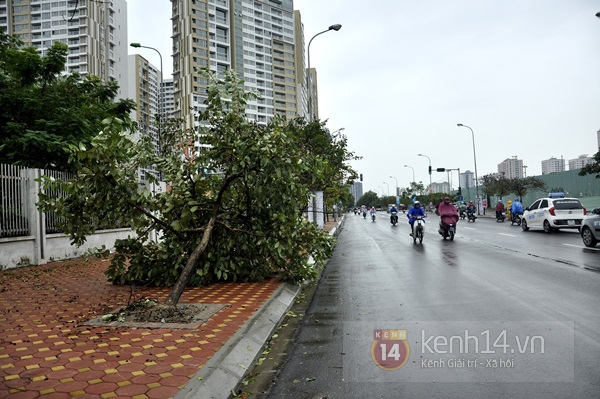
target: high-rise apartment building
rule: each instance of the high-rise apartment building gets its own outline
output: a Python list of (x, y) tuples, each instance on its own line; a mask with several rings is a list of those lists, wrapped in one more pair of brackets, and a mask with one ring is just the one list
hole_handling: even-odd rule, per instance
[(517, 158), (517, 156), (512, 156), (514, 157), (509, 158), (498, 164), (498, 172), (506, 178), (523, 178), (523, 161)]
[(356, 180), (353, 184), (348, 186), (350, 191), (350, 194), (354, 197), (355, 205), (358, 205), (358, 201), (362, 198), (363, 194), (363, 183), (361, 182), (356, 182)]
[(304, 66), (303, 55), (300, 15), (293, 11), (293, 0), (171, 0), (172, 6), (173, 41), (173, 89), (175, 101), (175, 116), (183, 118), (188, 128), (198, 124), (197, 112), (202, 109), (206, 94), (207, 81), (201, 74), (201, 69), (207, 67), (216, 74), (233, 68), (244, 81), (246, 89), (257, 92), (261, 97), (248, 103), (246, 111), (247, 118), (264, 124), (276, 114), (292, 118), (305, 110), (305, 93), (299, 86), (304, 86)]
[(475, 187), (475, 183), (474, 174), (471, 170), (467, 170), (466, 171), (460, 174), (459, 180), (459, 184), (461, 188), (466, 188)]
[(542, 171), (542, 175), (544, 175), (557, 172), (561, 172), (565, 171), (565, 161), (562, 157), (559, 159), (552, 157), (549, 159), (541, 161)]
[(139, 129), (139, 133), (144, 136), (151, 136), (156, 146), (158, 143), (159, 127), (156, 118), (160, 111), (160, 103), (162, 100), (160, 92), (162, 76), (161, 71), (149, 62), (142, 55), (130, 55), (128, 62), (128, 98), (132, 99), (136, 104), (136, 108), (132, 113), (131, 118), (138, 122)]
[(97, 75), (104, 81), (117, 81), (120, 87), (118, 98), (127, 98), (127, 5), (125, 0), (97, 1), (40, 0), (0, 0), (0, 28), (9, 34), (16, 34), (28, 45), (35, 47), (43, 56), (56, 41), (67, 44), (69, 49), (65, 72), (77, 72), (83, 75)]
[(586, 154), (582, 155), (581, 154), (578, 158), (569, 160), (568, 162), (569, 166), (569, 170), (573, 170), (580, 169), (589, 164), (591, 164), (594, 162), (594, 158), (590, 157)]

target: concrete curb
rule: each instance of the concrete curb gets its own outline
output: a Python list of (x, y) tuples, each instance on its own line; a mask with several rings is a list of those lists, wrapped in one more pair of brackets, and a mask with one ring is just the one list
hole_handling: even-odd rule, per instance
[[(247, 373), (251, 370), (262, 352), (264, 346), (279, 325), (303, 288), (284, 282), (263, 306), (223, 346), (174, 398), (179, 399), (228, 399)], [(344, 221), (343, 217), (331, 231), (330, 235), (334, 236), (338, 235)]]

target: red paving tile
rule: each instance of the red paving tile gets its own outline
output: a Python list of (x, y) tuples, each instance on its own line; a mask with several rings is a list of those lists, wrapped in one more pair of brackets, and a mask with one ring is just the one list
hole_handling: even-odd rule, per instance
[[(113, 285), (107, 282), (103, 273), (108, 265), (107, 261), (94, 260), (84, 263), (80, 259), (40, 266), (0, 271), (0, 398), (29, 399), (41, 397), (47, 399), (99, 397), (106, 395), (116, 399), (144, 395), (152, 399), (173, 397), (274, 292), (281, 284), (276, 280), (254, 283), (220, 283), (205, 287), (186, 289), (181, 298), (180, 303), (218, 303), (227, 305), (204, 324), (192, 329), (160, 329), (92, 326), (83, 323), (127, 304), (130, 294), (129, 287)], [(169, 293), (169, 289), (134, 287), (135, 298), (145, 296), (163, 301)]]

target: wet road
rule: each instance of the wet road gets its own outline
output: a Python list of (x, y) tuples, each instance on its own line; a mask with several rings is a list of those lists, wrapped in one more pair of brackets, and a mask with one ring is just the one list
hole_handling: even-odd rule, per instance
[[(438, 217), (429, 215), (423, 244), (414, 244), (402, 214), (398, 226), (390, 226), (385, 213), (379, 213), (376, 223), (349, 213), (340, 234), (334, 255), (323, 275), (289, 358), (269, 394), (270, 398), (481, 398), (600, 398), (600, 273), (589, 269), (600, 270), (600, 250), (585, 249), (576, 231), (547, 234), (540, 231), (522, 232), (519, 227), (482, 218), (473, 223), (459, 222), (456, 241), (445, 241), (436, 233)], [(406, 331), (406, 345), (410, 353), (398, 351), (397, 341), (383, 340), (376, 332), (383, 330)], [(380, 365), (386, 353), (392, 363)], [(443, 345), (454, 336), (453, 346)]]

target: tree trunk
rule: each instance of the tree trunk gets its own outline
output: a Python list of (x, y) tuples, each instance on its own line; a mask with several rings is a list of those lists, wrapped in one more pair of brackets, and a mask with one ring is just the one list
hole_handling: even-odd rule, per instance
[(178, 302), (183, 292), (190, 280), (193, 272), (196, 267), (199, 260), (203, 253), (206, 249), (210, 240), (215, 223), (216, 223), (217, 214), (215, 211), (203, 233), (202, 240), (193, 251), (188, 260), (179, 278), (166, 300), (164, 305), (175, 306)]

